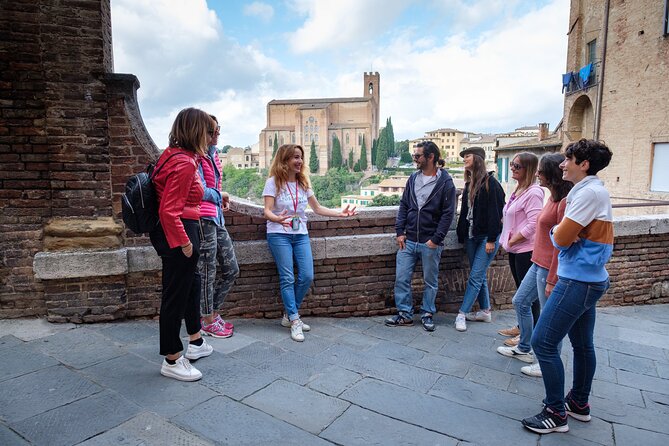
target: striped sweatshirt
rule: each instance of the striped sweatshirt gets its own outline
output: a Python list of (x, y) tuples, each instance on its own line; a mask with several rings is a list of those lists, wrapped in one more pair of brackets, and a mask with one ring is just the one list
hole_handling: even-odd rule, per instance
[(612, 210), (610, 197), (601, 180), (597, 176), (591, 175), (578, 182), (568, 194), (565, 213), (563, 220), (551, 230), (551, 240), (554, 246), (559, 250), (557, 273), (559, 277), (585, 282), (602, 282), (608, 278), (608, 273), (605, 268), (605, 264), (609, 261), (613, 250), (613, 227)]

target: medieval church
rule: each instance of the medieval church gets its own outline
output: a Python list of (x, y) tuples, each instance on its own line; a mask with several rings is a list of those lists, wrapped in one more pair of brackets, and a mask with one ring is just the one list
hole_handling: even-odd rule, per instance
[(378, 72), (365, 72), (363, 78), (364, 93), (362, 97), (336, 98), (271, 100), (267, 106), (267, 125), (261, 132), (259, 138), (260, 168), (268, 168), (271, 163), (275, 141), (277, 145), (292, 143), (301, 145), (305, 151), (305, 162), (309, 164), (311, 142), (314, 141), (319, 161), (319, 174), (325, 173), (331, 165), (333, 142), (336, 136), (340, 141), (343, 160), (347, 160), (350, 152), (353, 151), (353, 163), (357, 162), (360, 158), (363, 141), (365, 142), (368, 165), (371, 166), (371, 148), (373, 140), (379, 137), (380, 77)]

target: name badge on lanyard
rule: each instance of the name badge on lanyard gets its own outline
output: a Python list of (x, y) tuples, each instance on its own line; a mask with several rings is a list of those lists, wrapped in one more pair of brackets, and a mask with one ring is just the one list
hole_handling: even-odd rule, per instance
[(291, 196), (291, 200), (294, 205), (294, 215), (291, 220), (291, 227), (294, 232), (300, 229), (301, 220), (297, 213), (298, 205), (298, 193), (299, 189), (297, 180), (295, 184), (296, 190), (294, 198), (292, 192), (288, 183), (285, 184)]

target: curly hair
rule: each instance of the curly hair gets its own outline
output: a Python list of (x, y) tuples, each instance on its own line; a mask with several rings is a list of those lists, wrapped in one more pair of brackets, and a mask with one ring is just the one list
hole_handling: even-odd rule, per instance
[(565, 157), (572, 159), (573, 158), (578, 165), (587, 160), (589, 163), (589, 167), (587, 171), (587, 175), (595, 175), (600, 171), (608, 166), (612, 157), (612, 152), (604, 143), (594, 140), (589, 140), (584, 138), (568, 145), (564, 153)]

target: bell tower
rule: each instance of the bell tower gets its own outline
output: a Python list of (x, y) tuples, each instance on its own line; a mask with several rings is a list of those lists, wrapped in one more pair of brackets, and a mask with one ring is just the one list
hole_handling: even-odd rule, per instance
[(363, 97), (372, 99), (372, 138), (377, 138), (379, 130), (380, 110), (380, 76), (378, 72), (364, 72), (364, 90)]

